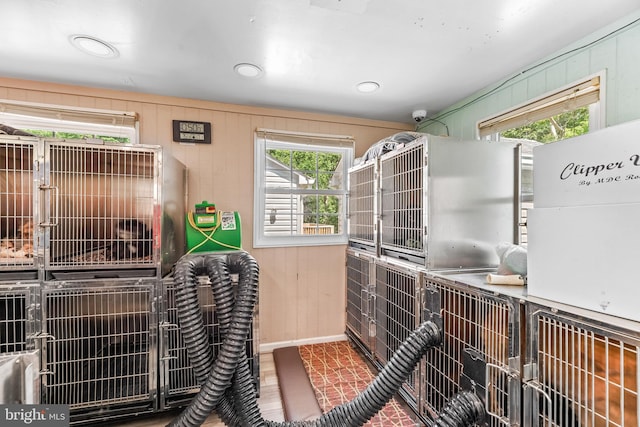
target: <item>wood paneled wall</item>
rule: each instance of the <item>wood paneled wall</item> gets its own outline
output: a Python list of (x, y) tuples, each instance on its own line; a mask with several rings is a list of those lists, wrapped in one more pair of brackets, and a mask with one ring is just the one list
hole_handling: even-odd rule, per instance
[[(352, 135), (356, 141), (356, 156), (361, 156), (370, 145), (385, 137), (400, 131), (413, 130), (409, 124), (376, 121), (337, 116), (271, 109), (83, 87), (4, 78), (0, 78), (0, 99), (5, 99), (62, 105), (138, 112), (140, 119), (140, 143), (160, 145), (189, 168), (188, 207), (205, 200), (216, 203), (217, 209), (238, 211), (241, 217), (243, 248), (251, 253), (259, 263), (261, 271), (260, 278), (259, 334), (261, 346), (276, 345), (280, 343), (313, 341), (344, 334), (345, 328), (345, 246), (331, 246), (252, 249), (253, 214), (254, 132), (257, 127), (292, 131)], [(172, 142), (172, 123), (174, 119), (212, 122), (212, 145), (185, 145)]]

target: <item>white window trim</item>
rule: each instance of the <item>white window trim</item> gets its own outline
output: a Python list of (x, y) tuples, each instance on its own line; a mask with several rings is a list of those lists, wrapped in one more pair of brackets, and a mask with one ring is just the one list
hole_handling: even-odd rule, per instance
[(0, 99), (0, 123), (19, 129), (33, 129), (85, 134), (93, 134), (128, 138), (131, 144), (139, 143), (139, 125), (137, 113), (110, 110), (74, 107)]
[[(502, 128), (500, 123), (526, 113), (528, 107), (544, 110), (547, 105), (555, 105), (561, 98), (565, 103), (571, 96), (571, 92), (578, 88), (586, 89), (586, 95), (584, 99), (594, 99), (590, 86), (595, 83), (597, 99), (594, 103), (589, 104), (589, 132), (593, 132), (606, 126), (605, 104), (606, 100), (606, 69), (581, 79), (555, 90), (546, 93), (533, 99), (476, 122), (476, 135), (478, 139), (500, 140), (500, 133), (513, 127)], [(526, 165), (533, 169), (533, 158), (523, 156), (521, 166)], [(483, 132), (482, 128), (492, 123), (496, 125), (497, 130), (493, 132)], [(521, 202), (533, 203), (532, 194), (528, 196), (521, 194)], [(522, 229), (518, 239), (522, 239), (527, 228)], [(521, 218), (525, 223), (527, 218)], [(542, 119), (530, 120), (534, 122)]]
[[(264, 129), (257, 129), (255, 133), (254, 150), (254, 207), (253, 248), (304, 246), (340, 245), (348, 243), (347, 226), (347, 196), (348, 190), (346, 180), (348, 176), (348, 168), (353, 164), (354, 148), (354, 139), (348, 136), (290, 132)], [(266, 166), (266, 138), (260, 137), (264, 134), (272, 134), (292, 143), (286, 146), (292, 149), (300, 150), (305, 139), (310, 141), (307, 145), (310, 149), (315, 147), (321, 151), (328, 148), (342, 152), (343, 158), (342, 172), (343, 176), (343, 189), (329, 192), (344, 197), (340, 219), (342, 233), (329, 235), (264, 236), (264, 218), (266, 194), (263, 178)], [(296, 144), (294, 140), (302, 141)]]
[(529, 106), (533, 106), (548, 98), (552, 98), (572, 89), (588, 83), (594, 79), (598, 79), (598, 100), (590, 107), (589, 116), (590, 114), (589, 132), (590, 132), (606, 127), (605, 107), (606, 97), (606, 69), (599, 72), (573, 82), (557, 89), (548, 92), (540, 96), (504, 110), (497, 114), (487, 117), (476, 122), (476, 137), (479, 139), (497, 139), (497, 135), (501, 130), (487, 134), (482, 132), (482, 127), (489, 123), (508, 117), (519, 111), (524, 110)]

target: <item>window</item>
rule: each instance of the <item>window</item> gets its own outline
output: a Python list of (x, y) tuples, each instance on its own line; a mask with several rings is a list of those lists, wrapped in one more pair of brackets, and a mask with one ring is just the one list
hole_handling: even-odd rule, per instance
[[(521, 106), (480, 122), (477, 127), (481, 138), (503, 133), (510, 130), (519, 129), (533, 129), (538, 128), (541, 132), (539, 136), (547, 140), (539, 142), (551, 142), (588, 132), (588, 128), (580, 127), (572, 130), (562, 129), (561, 125), (568, 123), (557, 123), (557, 118), (588, 107), (589, 112), (594, 109), (595, 116), (599, 116), (597, 109), (600, 101), (600, 75), (598, 75), (568, 86), (569, 87), (547, 95)], [(599, 127), (599, 121), (586, 115), (587, 125)], [(555, 134), (555, 138), (548, 137)], [(546, 126), (546, 132), (542, 128)]]
[(601, 81), (604, 77), (604, 72), (594, 76), (583, 79), (557, 91), (545, 95), (523, 105), (480, 122), (478, 126), (479, 137), (495, 140), (506, 140), (520, 142), (522, 149), (521, 203), (522, 207), (520, 240), (523, 245), (527, 243), (526, 226), (526, 214), (528, 209), (533, 207), (533, 148), (538, 145), (549, 143), (584, 134), (600, 128), (603, 119), (601, 103), (602, 95)]
[(254, 238), (254, 247), (293, 246), (343, 244), (347, 243), (346, 224), (347, 170), (352, 165), (354, 138), (345, 136), (292, 133), (258, 129), (255, 139)]
[(138, 126), (137, 113), (61, 106), (6, 100), (0, 100), (0, 123), (41, 137), (45, 137), (72, 139), (80, 138), (89, 139), (101, 139), (106, 141), (122, 143), (138, 143)]

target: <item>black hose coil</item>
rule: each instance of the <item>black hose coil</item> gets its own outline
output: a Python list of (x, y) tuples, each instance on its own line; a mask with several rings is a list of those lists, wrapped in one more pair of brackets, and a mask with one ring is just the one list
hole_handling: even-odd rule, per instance
[(435, 426), (440, 427), (465, 427), (480, 422), (486, 415), (484, 404), (480, 398), (475, 393), (468, 391), (463, 391), (453, 397), (445, 406), (438, 417), (435, 422)]
[[(370, 385), (351, 401), (332, 409), (315, 420), (277, 422), (264, 420), (257, 404), (257, 396), (244, 347), (252, 325), (254, 307), (257, 302), (259, 268), (257, 263), (246, 251), (193, 254), (183, 256), (175, 267), (176, 303), (180, 327), (189, 358), (201, 388), (190, 404), (169, 426), (174, 427), (200, 426), (215, 409), (225, 425), (236, 427), (350, 427), (362, 426), (387, 404), (413, 370), (415, 366), (428, 349), (440, 344), (442, 336), (438, 327), (431, 321), (424, 322), (405, 340)], [(198, 296), (198, 276), (209, 275), (223, 342), (217, 355), (213, 356), (202, 317)], [(471, 397), (465, 395), (460, 401), (451, 402), (451, 411), (442, 416), (438, 426), (459, 426), (458, 421), (472, 420), (479, 409)], [(238, 285), (235, 293), (232, 285), (231, 274), (238, 274)], [(475, 415), (467, 416), (458, 412), (470, 410)]]

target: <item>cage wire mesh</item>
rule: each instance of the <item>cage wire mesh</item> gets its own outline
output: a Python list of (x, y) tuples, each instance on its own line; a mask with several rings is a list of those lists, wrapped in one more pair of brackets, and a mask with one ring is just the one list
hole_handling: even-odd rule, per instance
[(33, 142), (5, 139), (0, 139), (0, 270), (13, 270), (26, 268), (34, 265), (33, 253), (34, 249), (33, 245), (34, 233), (33, 210), (34, 161), (35, 151)]
[(432, 277), (425, 277), (425, 305), (435, 307), (442, 317), (443, 327), (443, 344), (427, 354), (423, 359), (422, 367), (421, 406), (419, 415), (427, 420), (433, 420), (451, 398), (463, 389), (463, 385), (474, 379), (475, 392), (485, 401), (486, 410), (489, 415), (483, 425), (496, 426), (510, 425), (512, 421), (520, 419), (520, 413), (515, 413), (520, 406), (519, 395), (514, 395), (515, 385), (510, 382), (511, 366), (510, 358), (518, 355), (519, 349), (517, 329), (517, 305), (511, 303), (508, 299), (460, 288), (443, 280)]
[(542, 388), (534, 396), (533, 402), (539, 402), (534, 407), (534, 424), (548, 426), (637, 426), (639, 418), (638, 391), (638, 361), (640, 357), (640, 337), (638, 333), (607, 325), (598, 324), (593, 321), (574, 315), (566, 316), (539, 307), (531, 309), (531, 354), (537, 365), (535, 381)]
[[(419, 320), (420, 294), (419, 290), (420, 282), (420, 273), (404, 267), (382, 262), (376, 262), (375, 268), (376, 308), (375, 316), (376, 322), (376, 330), (375, 351), (376, 361), (381, 365), (386, 364), (400, 346), (417, 327)], [(403, 385), (400, 392), (410, 406), (416, 406), (419, 374), (417, 366)]]
[(371, 268), (373, 258), (360, 251), (351, 250), (347, 250), (346, 257), (346, 286), (347, 290), (346, 301), (346, 322), (347, 332), (355, 339), (355, 343), (359, 345), (363, 351), (365, 356), (372, 360), (373, 354), (375, 331), (371, 329), (375, 326), (375, 308), (373, 304), (375, 297), (374, 289), (372, 285), (372, 280)]
[(59, 142), (49, 142), (50, 184), (52, 188), (50, 206), (51, 221), (57, 224), (51, 228), (49, 267), (61, 267), (68, 268), (107, 265), (123, 266), (141, 265), (153, 265), (153, 213), (158, 194), (156, 177), (158, 165), (157, 152), (149, 149), (114, 146), (96, 146)]
[(68, 405), (72, 413), (90, 408), (108, 412), (111, 405), (146, 402), (151, 407), (155, 386), (154, 345), (156, 317), (152, 307), (155, 284), (139, 284), (124, 287), (90, 286), (68, 288), (48, 287), (43, 290), (43, 332), (47, 338), (44, 348), (42, 384), (44, 403)]
[(423, 188), (424, 186), (423, 179), (426, 167), (425, 157), (426, 153), (426, 142), (416, 142), (402, 149), (387, 154), (381, 158), (380, 172), (381, 202), (381, 249), (387, 253), (408, 253), (423, 256), (426, 248), (424, 237), (423, 210), (427, 202), (424, 196)]
[[(190, 363), (187, 351), (180, 332), (178, 315), (175, 300), (175, 281), (171, 276), (163, 280), (164, 291), (163, 337), (161, 353), (166, 364), (162, 369), (164, 393), (162, 405), (166, 408), (179, 405), (192, 398), (200, 388)], [(220, 327), (210, 282), (209, 278), (203, 276), (198, 278), (198, 289), (201, 308), (205, 327), (208, 333), (211, 347), (215, 358), (218, 353), (222, 344), (222, 338), (220, 334)], [(254, 379), (254, 387), (259, 393), (259, 362), (254, 328), (252, 328), (246, 342), (246, 353)], [(232, 275), (232, 282), (237, 284), (237, 275)]]
[(366, 164), (358, 166), (349, 170), (349, 211), (348, 232), (349, 240), (354, 243), (358, 243), (373, 248), (377, 245), (376, 226), (377, 214), (376, 210), (377, 194), (378, 191), (376, 178), (377, 172), (377, 161), (373, 161)]
[(35, 345), (33, 340), (34, 324), (35, 321), (32, 309), (35, 303), (36, 291), (39, 285), (26, 286), (4, 285), (0, 284), (0, 354), (7, 353), (20, 352), (33, 349)]

